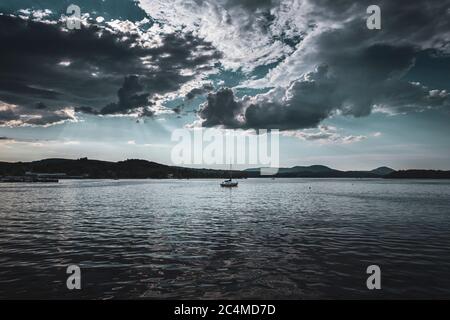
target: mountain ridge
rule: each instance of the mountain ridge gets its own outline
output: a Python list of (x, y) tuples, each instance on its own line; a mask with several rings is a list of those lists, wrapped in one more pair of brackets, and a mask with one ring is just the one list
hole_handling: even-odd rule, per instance
[[(229, 172), (226, 170), (204, 169), (198, 169), (166, 165), (146, 160), (136, 159), (130, 159), (114, 162), (84, 158), (76, 159), (50, 158), (41, 160), (28, 162), (17, 162), (13, 163), (5, 162), (0, 162), (0, 175), (7, 176), (22, 176), (29, 172), (48, 173), (66, 175), (72, 177), (88, 177), (96, 179), (105, 178), (123, 179), (126, 178), (141, 179), (148, 178), (165, 178), (169, 177), (180, 178), (222, 178), (229, 177)], [(290, 168), (280, 168), (277, 177), (380, 177), (381, 175), (363, 171), (341, 171), (321, 165), (307, 166), (297, 166)], [(233, 177), (237, 178), (260, 177), (259, 168), (240, 171), (236, 170), (233, 171)]]
[[(320, 175), (324, 175), (329, 174), (335, 176), (345, 175), (352, 176), (364, 175), (369, 176), (375, 175), (376, 176), (384, 176), (396, 171), (393, 169), (385, 166), (381, 167), (368, 171), (364, 170), (360, 171), (358, 170), (344, 171), (331, 168), (327, 166), (321, 165), (312, 165), (310, 166), (296, 166), (288, 168), (284, 168), (282, 167), (278, 169), (278, 175), (282, 176), (291, 175)], [(258, 172), (263, 168), (250, 168), (243, 171), (253, 173)]]
[[(28, 162), (0, 162), (0, 176), (23, 176), (30, 172), (52, 174), (60, 174), (61, 178), (68, 177), (99, 179), (158, 179), (175, 178), (179, 179), (200, 178), (229, 178), (229, 170), (201, 169), (167, 165), (140, 159), (129, 159), (115, 162), (100, 160), (93, 160), (86, 158), (74, 159), (50, 158), (41, 160)], [(342, 171), (322, 165), (313, 165), (311, 166), (296, 166), (289, 168), (280, 168), (278, 173), (273, 177), (286, 178), (381, 178), (404, 179), (450, 179), (450, 171), (428, 170), (406, 170), (396, 171), (388, 167), (379, 167), (370, 171)], [(265, 177), (260, 175), (261, 168), (250, 168), (242, 171), (233, 170), (232, 174), (233, 178), (254, 178)]]

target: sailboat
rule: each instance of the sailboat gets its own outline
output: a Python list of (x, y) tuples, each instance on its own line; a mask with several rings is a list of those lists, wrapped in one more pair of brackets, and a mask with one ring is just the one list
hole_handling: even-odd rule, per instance
[(230, 188), (232, 187), (236, 187), (238, 186), (238, 182), (232, 180), (232, 176), (231, 163), (230, 165), (230, 179), (226, 180), (224, 180), (221, 184), (220, 183), (221, 187), (226, 187)]

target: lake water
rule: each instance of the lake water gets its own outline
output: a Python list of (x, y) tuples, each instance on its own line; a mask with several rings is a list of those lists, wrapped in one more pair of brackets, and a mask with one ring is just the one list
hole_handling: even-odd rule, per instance
[[(58, 184), (0, 184), (0, 298), (179, 298), (184, 299), (245, 298), (292, 299), (335, 298), (450, 298), (450, 181), (408, 181), (349, 179), (249, 179), (240, 181), (239, 187), (233, 190), (220, 188), (218, 180), (166, 180), (124, 181), (96, 180), (63, 181)], [(81, 266), (82, 291), (69, 291), (66, 287), (66, 267), (73, 264)], [(380, 266), (382, 290), (369, 291), (366, 286), (366, 268), (373, 264)]]

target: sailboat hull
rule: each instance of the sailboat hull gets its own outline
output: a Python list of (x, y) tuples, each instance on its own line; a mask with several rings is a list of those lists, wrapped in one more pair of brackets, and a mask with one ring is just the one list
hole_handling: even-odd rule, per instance
[(238, 182), (224, 182), (220, 184), (222, 186), (220, 187), (225, 187), (229, 188), (236, 187), (238, 186)]
[(232, 178), (232, 167), (230, 163), (230, 168), (229, 172), (230, 174), (230, 178), (227, 180), (224, 181), (220, 184), (222, 188), (223, 187), (229, 188), (236, 187), (238, 186), (238, 182), (233, 181)]

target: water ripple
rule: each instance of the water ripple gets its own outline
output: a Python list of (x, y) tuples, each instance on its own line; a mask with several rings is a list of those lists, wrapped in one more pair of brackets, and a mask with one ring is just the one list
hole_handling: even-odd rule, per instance
[[(341, 298), (450, 298), (450, 182), (331, 179), (266, 179), (244, 180), (236, 190), (223, 190), (214, 180), (85, 181), (64, 181), (59, 184), (1, 184), (0, 190), (0, 298), (198, 298), (213, 299), (260, 298), (279, 299)], [(368, 291), (365, 285), (367, 267), (370, 263), (382, 267), (383, 290), (379, 292)], [(74, 292), (66, 289), (66, 266), (77, 263), (82, 269), (83, 290)]]

